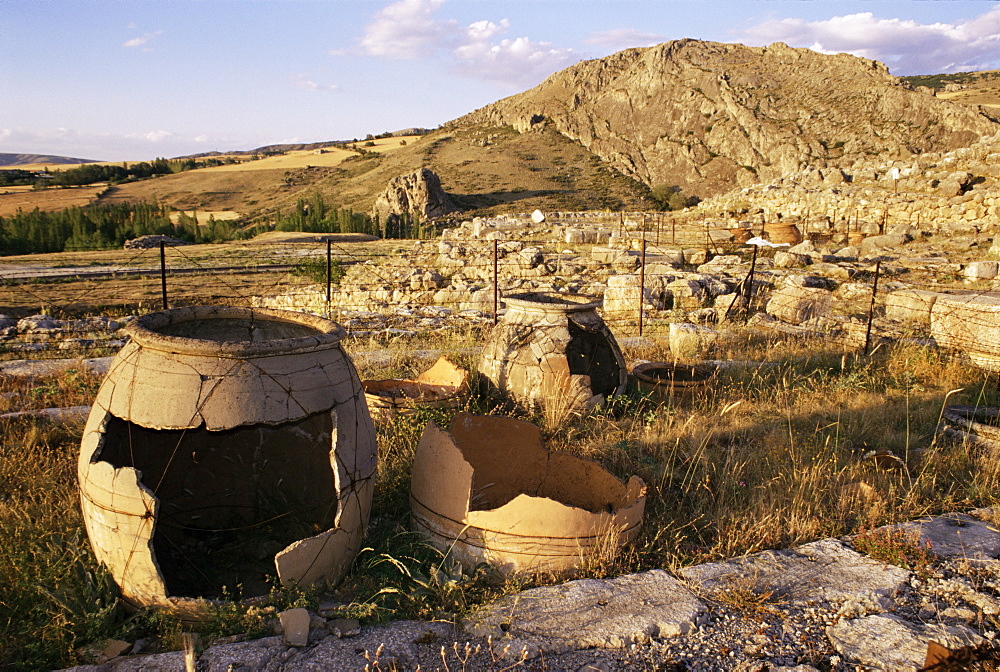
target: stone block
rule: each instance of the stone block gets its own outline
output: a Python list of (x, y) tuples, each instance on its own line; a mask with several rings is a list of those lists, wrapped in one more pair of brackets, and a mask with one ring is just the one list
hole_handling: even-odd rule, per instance
[(885, 317), (891, 320), (903, 322), (910, 322), (925, 325), (930, 325), (931, 319), (931, 310), (940, 293), (924, 290), (906, 289), (889, 293), (885, 300)]
[(779, 250), (775, 252), (774, 260), (774, 267), (779, 268), (789, 268), (800, 267), (811, 263), (811, 259), (808, 255), (798, 254)]
[(719, 339), (719, 332), (708, 327), (690, 323), (671, 323), (669, 333), (669, 345), (672, 355), (679, 358), (696, 359), (703, 359), (712, 351)]
[(1000, 272), (1000, 264), (996, 261), (976, 261), (968, 264), (962, 271), (963, 277), (971, 281), (991, 279), (995, 278)]
[(965, 352), (975, 365), (991, 371), (1000, 371), (1000, 294), (970, 294), (968, 295), (940, 295), (932, 305), (930, 317), (931, 335), (940, 346)]
[(833, 296), (828, 290), (814, 287), (803, 287), (792, 285), (786, 285), (773, 292), (766, 306), (766, 312), (781, 320), (794, 324), (798, 324), (814, 317), (830, 315), (833, 304)]

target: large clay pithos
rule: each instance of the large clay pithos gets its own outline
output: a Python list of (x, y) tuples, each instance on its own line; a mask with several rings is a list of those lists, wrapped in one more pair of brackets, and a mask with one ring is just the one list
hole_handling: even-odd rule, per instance
[(621, 351), (613, 335), (597, 312), (601, 302), (590, 297), (562, 293), (537, 292), (505, 296), (507, 312), (488, 336), (479, 365), (479, 371), (493, 390), (508, 395), (529, 410), (557, 404), (570, 410), (585, 410), (623, 392), (627, 381), (627, 371)]
[(285, 311), (214, 306), (172, 309), (140, 317), (129, 326), (130, 342), (120, 351), (99, 391), (83, 435), (78, 468), (84, 519), (96, 557), (107, 566), (130, 604), (163, 608), (194, 619), (206, 614), (206, 598), (267, 593), (267, 576), (275, 573), (284, 585), (340, 579), (360, 548), (369, 516), (376, 460), (376, 440), (356, 369), (339, 345), (344, 329), (327, 319)]

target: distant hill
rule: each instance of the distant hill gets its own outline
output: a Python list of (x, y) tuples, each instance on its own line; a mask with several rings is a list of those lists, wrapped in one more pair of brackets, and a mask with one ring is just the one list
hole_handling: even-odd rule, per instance
[(6, 153), (0, 153), (0, 167), (15, 167), (25, 165), (37, 164), (70, 165), (75, 164), (94, 163), (96, 160), (49, 155)]
[(473, 123), (512, 127), (525, 133), (548, 127), (579, 143), (617, 169), (649, 185), (680, 185), (686, 192), (704, 197), (811, 167), (848, 164), (870, 155), (904, 156), (927, 151), (949, 151), (999, 131), (998, 118), (973, 106), (957, 105), (914, 88), (891, 75), (883, 63), (844, 54), (827, 55), (778, 43), (763, 48), (692, 40), (679, 40), (647, 48), (629, 49), (604, 58), (582, 62), (554, 74), (534, 88), (494, 103), (446, 125), (454, 129)]
[[(582, 62), (554, 74), (535, 88), (493, 103), (382, 152), (368, 149), (367, 140), (349, 148), (341, 141), (263, 146), (240, 154), (299, 151), (303, 155), (279, 167), (269, 160), (194, 170), (113, 186), (101, 200), (124, 201), (153, 200), (184, 210), (240, 212), (262, 222), (317, 193), (334, 205), (367, 212), (392, 178), (426, 167), (438, 174), (443, 187), (470, 216), (512, 211), (655, 208), (652, 186), (680, 186), (685, 196), (707, 197), (813, 168), (848, 167), (874, 156), (898, 158), (965, 147), (1000, 131), (1000, 109), (960, 104), (971, 90), (954, 86), (989, 88), (997, 78), (990, 73), (973, 73), (945, 82), (937, 93), (918, 80), (893, 77), (882, 63), (845, 54), (828, 55), (780, 44), (758, 47), (680, 39), (649, 48), (629, 49), (604, 58)], [(337, 145), (322, 158), (310, 152)]]
[[(244, 155), (248, 156), (265, 154), (282, 153), (298, 151), (308, 151), (342, 146), (356, 142), (361, 140), (350, 139), (344, 140), (323, 141), (310, 143), (284, 144), (275, 144), (263, 146), (248, 150), (236, 150), (225, 152), (216, 151), (190, 155), (174, 158), (199, 158), (223, 155), (230, 155), (237, 156)], [(429, 133), (430, 129), (414, 127), (392, 132), (386, 132), (374, 137), (397, 137), (423, 135)]]

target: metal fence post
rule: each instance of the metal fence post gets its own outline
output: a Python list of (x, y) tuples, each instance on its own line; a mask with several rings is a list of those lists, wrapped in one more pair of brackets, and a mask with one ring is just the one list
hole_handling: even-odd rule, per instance
[(645, 272), (646, 246), (646, 238), (644, 231), (641, 245), (640, 278), (638, 314), (638, 334), (641, 338), (643, 334), (644, 300)]
[(864, 349), (864, 353), (866, 356), (870, 354), (870, 347), (872, 326), (876, 300), (881, 260), (876, 261), (875, 274), (872, 292), (870, 309), (868, 319), (865, 342)]
[(499, 297), (498, 263), (498, 240), (494, 238), (493, 243), (493, 321), (494, 327), (498, 321)]
[(160, 258), (161, 291), (162, 301), (162, 310), (168, 310), (168, 304), (166, 274), (165, 245), (164, 241), (161, 240), (159, 244)]
[(327, 312), (329, 313), (332, 296), (332, 241), (328, 239), (326, 242), (326, 294)]

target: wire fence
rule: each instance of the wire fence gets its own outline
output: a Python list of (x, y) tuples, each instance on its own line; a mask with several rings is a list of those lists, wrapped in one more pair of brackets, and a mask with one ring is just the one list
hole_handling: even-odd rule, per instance
[[(776, 269), (772, 250), (737, 245), (713, 235), (709, 224), (679, 226), (674, 220), (622, 216), (609, 244), (496, 235), (491, 239), (447, 236), (425, 241), (380, 241), (358, 244), (319, 239), (304, 243), (168, 246), (101, 254), (61, 255), (62, 267), (0, 268), (0, 326), (0, 352), (99, 347), (115, 340), (115, 318), (172, 307), (202, 303), (279, 307), (307, 311), (335, 318), (351, 330), (440, 328), (442, 322), (490, 325), (503, 312), (503, 296), (524, 292), (550, 291), (603, 296), (602, 316), (616, 334), (641, 336), (677, 321), (751, 320), (766, 309), (790, 275), (829, 273), (809, 266)], [(792, 298), (807, 316), (790, 324), (765, 320), (757, 323), (772, 330), (844, 339), (868, 351), (879, 340), (904, 333), (913, 338), (932, 338), (956, 349), (1000, 348), (1000, 300), (991, 279), (970, 282), (946, 259), (925, 259), (920, 275), (902, 267), (891, 257), (836, 263), (836, 282), (809, 288), (826, 290), (829, 301), (816, 296)], [(932, 334), (930, 312), (942, 294), (947, 298), (937, 310), (947, 331)], [(102, 315), (108, 318), (103, 336), (93, 317)], [(35, 318), (35, 328), (22, 317), (46, 315), (54, 319)]]

